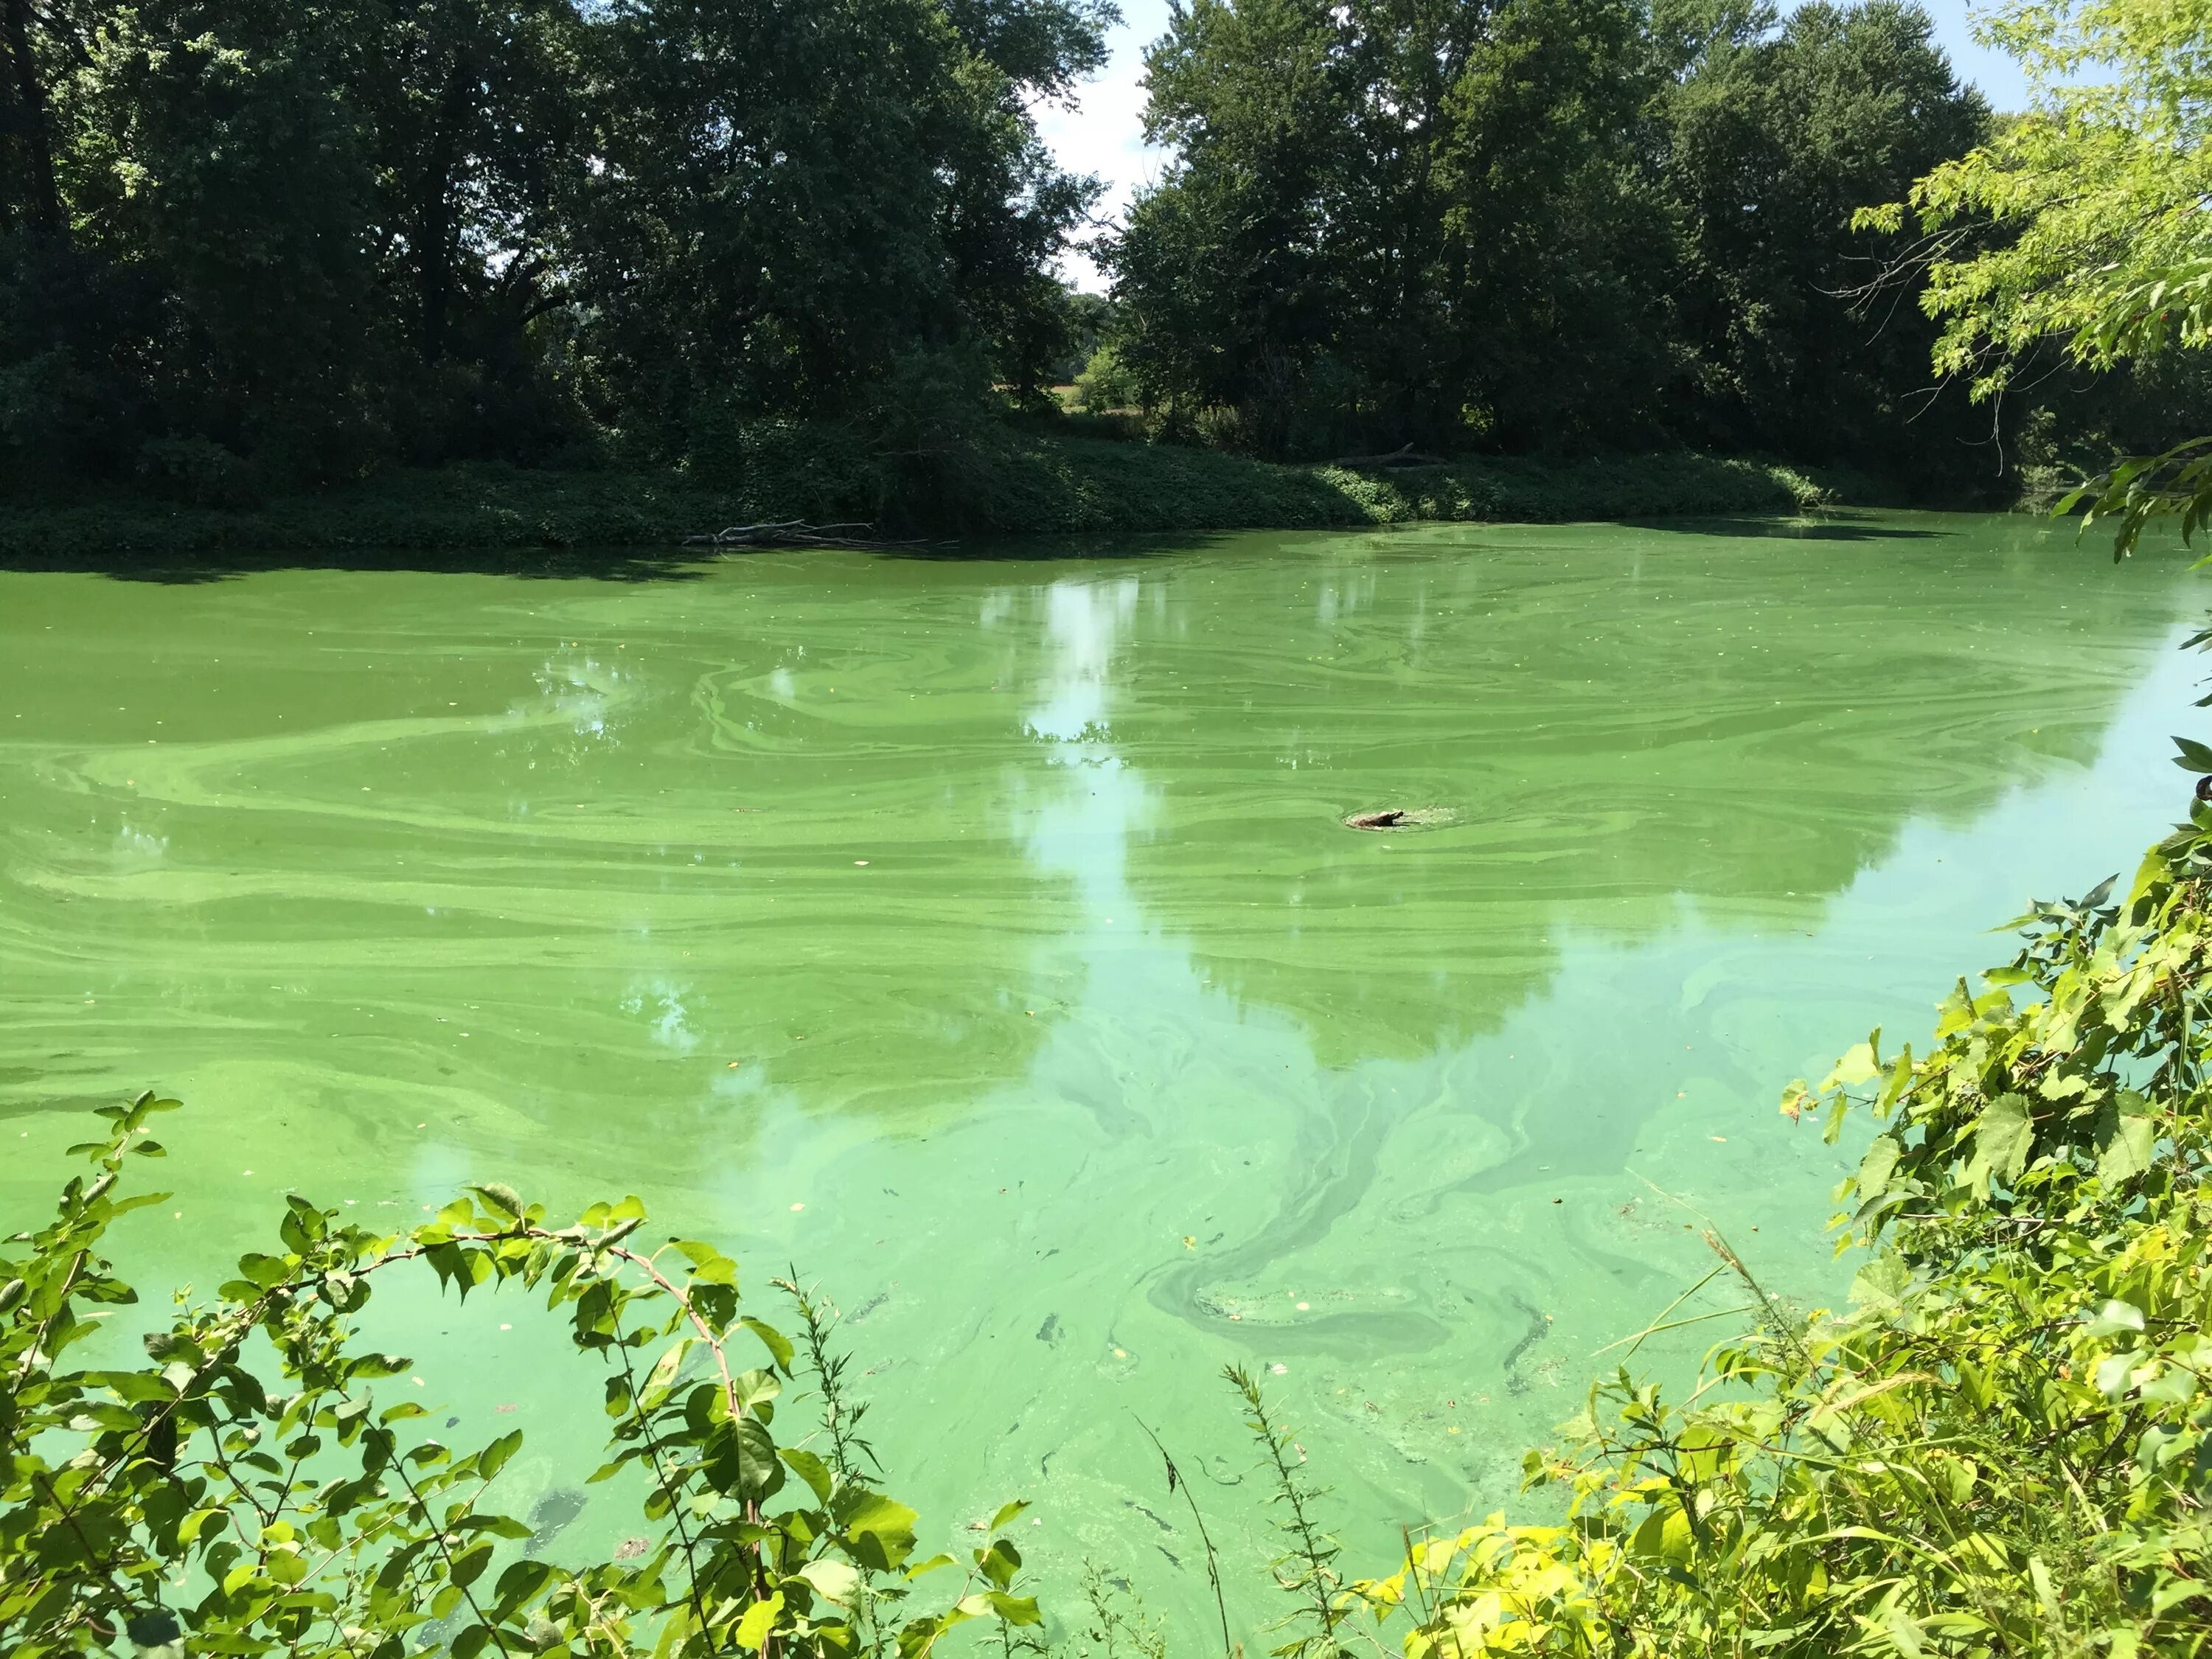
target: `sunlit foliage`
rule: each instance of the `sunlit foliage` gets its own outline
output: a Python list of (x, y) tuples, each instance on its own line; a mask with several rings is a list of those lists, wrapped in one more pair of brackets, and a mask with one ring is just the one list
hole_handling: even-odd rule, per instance
[[(1822, 1116), (1831, 1139), (1863, 1113), (1881, 1129), (1841, 1194), (1845, 1237), (1869, 1250), (1847, 1311), (1798, 1316), (1767, 1293), (1727, 1241), (1710, 1233), (1717, 1268), (1764, 1318), (1755, 1335), (1717, 1350), (1695, 1388), (1679, 1399), (1626, 1370), (1596, 1388), (1563, 1446), (1528, 1455), (1530, 1483), (1565, 1489), (1572, 1514), (1564, 1527), (1486, 1525), (1420, 1540), (1398, 1573), (1356, 1587), (1379, 1617), (1409, 1617), (1407, 1659), (1443, 1655), (2190, 1655), (2212, 1648), (2212, 1535), (2204, 1509), (2212, 1482), (2212, 1194), (2206, 1194), (2212, 1052), (2212, 806), (2199, 804), (2120, 895), (2036, 907), (2015, 959), (1945, 1002), (1930, 1051), (1881, 1055), (1878, 1032), (1818, 1085), (1794, 1085), (1783, 1101), (1790, 1117)], [(2212, 772), (2212, 751), (2185, 744), (2183, 764)]]
[[(110, 1652), (120, 1641), (170, 1655), (275, 1653), (384, 1659), (404, 1653), (630, 1655), (923, 1656), (947, 1630), (972, 1619), (1035, 1625), (1035, 1601), (1013, 1593), (1022, 1559), (1004, 1530), (1024, 1506), (1006, 1504), (963, 1559), (916, 1555), (915, 1511), (882, 1494), (823, 1308), (799, 1285), (780, 1282), (801, 1340), (742, 1310), (735, 1263), (705, 1243), (644, 1243), (642, 1203), (599, 1204), (563, 1226), (502, 1185), (483, 1184), (406, 1233), (380, 1237), (294, 1196), (268, 1252), (247, 1254), (211, 1298), (185, 1299), (145, 1337), (143, 1356), (104, 1352), (88, 1367), (69, 1363), (104, 1314), (137, 1300), (100, 1253), (111, 1224), (163, 1195), (124, 1193), (125, 1167), (161, 1153), (149, 1126), (177, 1103), (149, 1097), (104, 1111), (106, 1138), (74, 1149), (95, 1171), (69, 1182), (52, 1223), (0, 1245), (0, 1650), (21, 1658)], [(392, 1274), (431, 1274), (452, 1293), (541, 1297), (588, 1368), (580, 1386), (605, 1390), (611, 1443), (593, 1480), (622, 1480), (640, 1498), (645, 1536), (610, 1559), (556, 1560), (537, 1552), (531, 1526), (500, 1511), (495, 1480), (523, 1440), (518, 1431), (465, 1452), (428, 1431), (427, 1413), (400, 1385), (412, 1362), (363, 1346), (358, 1315)], [(915, 1582), (943, 1569), (957, 1585), (932, 1598)], [(796, 1431), (776, 1418), (794, 1399), (810, 1401)]]

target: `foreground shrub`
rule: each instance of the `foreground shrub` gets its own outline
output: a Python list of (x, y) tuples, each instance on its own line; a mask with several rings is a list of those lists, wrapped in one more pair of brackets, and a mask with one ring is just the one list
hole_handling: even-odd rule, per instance
[[(2212, 1650), (2212, 1354), (2207, 1115), (2212, 1023), (2206, 975), (2212, 939), (2212, 805), (2197, 805), (2190, 823), (2150, 853), (2124, 898), (2037, 907), (2020, 953), (1978, 997), (1963, 981), (1943, 1007), (1933, 1052), (1881, 1060), (1878, 1031), (1818, 1087), (1792, 1086), (1784, 1113), (1824, 1112), (1831, 1140), (1856, 1109), (1884, 1125), (1842, 1195), (1855, 1206), (1838, 1220), (1876, 1253), (1855, 1281), (1851, 1312), (1792, 1317), (1716, 1234), (1708, 1242), (1765, 1321), (1752, 1339), (1717, 1350), (1694, 1391), (1678, 1401), (1625, 1371), (1595, 1389), (1562, 1449), (1529, 1454), (1530, 1483), (1565, 1487), (1572, 1518), (1565, 1528), (1484, 1526), (1420, 1541), (1397, 1573), (1355, 1589), (1378, 1615), (1411, 1610), (1405, 1654), (1710, 1655), (2190, 1656)], [(2212, 773), (2212, 750), (2185, 744), (2184, 763)]]
[[(52, 1224), (0, 1245), (0, 1650), (17, 1658), (108, 1651), (121, 1640), (174, 1654), (285, 1654), (392, 1659), (404, 1652), (627, 1655), (926, 1653), (952, 1626), (977, 1618), (1034, 1625), (1036, 1603), (1011, 1593), (1021, 1559), (1000, 1531), (1024, 1506), (1007, 1504), (933, 1612), (910, 1611), (911, 1581), (953, 1560), (915, 1561), (916, 1512), (874, 1490), (821, 1310), (793, 1283), (780, 1282), (799, 1321), (800, 1345), (740, 1308), (735, 1265), (708, 1244), (674, 1241), (650, 1252), (635, 1241), (647, 1213), (635, 1198), (556, 1227), (504, 1186), (477, 1186), (421, 1227), (380, 1237), (292, 1197), (273, 1253), (244, 1255), (236, 1278), (145, 1337), (145, 1361), (71, 1370), (68, 1351), (99, 1330), (99, 1312), (137, 1299), (99, 1253), (111, 1223), (162, 1195), (120, 1195), (126, 1160), (160, 1155), (147, 1124), (178, 1103), (149, 1097), (104, 1111), (111, 1133), (80, 1148), (97, 1174), (70, 1182)], [(428, 1271), (449, 1290), (541, 1292), (580, 1352), (600, 1362), (613, 1431), (600, 1480), (625, 1473), (642, 1488), (647, 1547), (611, 1560), (552, 1560), (514, 1550), (532, 1530), (493, 1505), (494, 1481), (522, 1441), (518, 1431), (462, 1453), (422, 1432), (422, 1407), (377, 1391), (411, 1362), (360, 1347), (355, 1319), (385, 1275)], [(802, 1378), (811, 1384), (814, 1422), (778, 1440), (776, 1406)]]

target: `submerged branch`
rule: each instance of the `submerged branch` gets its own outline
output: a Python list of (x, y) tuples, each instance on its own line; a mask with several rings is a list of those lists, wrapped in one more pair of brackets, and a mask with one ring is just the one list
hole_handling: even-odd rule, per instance
[(716, 532), (684, 537), (684, 546), (708, 546), (720, 549), (779, 547), (822, 547), (865, 550), (884, 550), (927, 546), (925, 541), (886, 539), (855, 533), (873, 530), (873, 525), (860, 522), (814, 525), (798, 519), (725, 527)]

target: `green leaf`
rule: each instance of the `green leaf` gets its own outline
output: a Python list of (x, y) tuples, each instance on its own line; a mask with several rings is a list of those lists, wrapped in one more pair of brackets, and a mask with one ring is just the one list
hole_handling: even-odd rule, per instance
[(1003, 1590), (1010, 1588), (1022, 1564), (1018, 1551), (1006, 1540), (998, 1539), (986, 1550), (978, 1553), (976, 1565), (986, 1578)]
[(2131, 1351), (2107, 1358), (2098, 1364), (2094, 1374), (2094, 1386), (2108, 1398), (2117, 1398), (2127, 1390), (2130, 1376), (2144, 1361), (2141, 1351)]
[(494, 1600), (490, 1611), (493, 1619), (502, 1620), (512, 1617), (526, 1602), (562, 1579), (563, 1574), (551, 1565), (529, 1559), (516, 1560), (502, 1571), (494, 1588)]
[(692, 1263), (694, 1279), (700, 1283), (735, 1286), (738, 1281), (737, 1264), (713, 1246), (695, 1241), (676, 1241), (675, 1248)]
[(496, 1182), (471, 1184), (469, 1189), (475, 1193), (492, 1208), (510, 1219), (520, 1220), (523, 1218), (526, 1206), (519, 1194), (511, 1186)]
[(817, 1500), (826, 1504), (830, 1501), (834, 1486), (833, 1473), (818, 1455), (802, 1448), (779, 1448), (779, 1455), (790, 1468), (798, 1473), (816, 1494)]
[(1858, 1190), (1863, 1199), (1878, 1198), (1886, 1191), (1902, 1152), (1902, 1146), (1893, 1136), (1886, 1134), (1877, 1138), (1872, 1144), (1863, 1161), (1856, 1176)]
[(799, 1570), (798, 1575), (828, 1601), (843, 1605), (849, 1603), (860, 1585), (860, 1575), (852, 1565), (825, 1556), (809, 1562)]
[(878, 1571), (896, 1571), (907, 1560), (915, 1547), (916, 1511), (890, 1498), (854, 1486), (839, 1494), (834, 1510), (849, 1553), (861, 1565)]
[(771, 1496), (784, 1483), (784, 1467), (768, 1429), (757, 1418), (748, 1417), (718, 1425), (707, 1460), (707, 1477), (718, 1491), (750, 1502)]
[(2033, 1141), (2033, 1122), (2027, 1099), (2019, 1093), (2008, 1093), (1991, 1100), (1977, 1119), (1972, 1133), (1974, 1151), (1972, 1169), (1983, 1179), (1993, 1176), (2008, 1182), (2026, 1167)]
[(777, 1366), (788, 1374), (794, 1357), (794, 1349), (790, 1340), (773, 1327), (753, 1316), (746, 1316), (739, 1322), (768, 1347)]
[(739, 1373), (731, 1380), (738, 1407), (748, 1413), (781, 1396), (782, 1384), (770, 1370), (757, 1368)]
[(1821, 1092), (1839, 1085), (1850, 1086), (1866, 1082), (1878, 1074), (1879, 1067), (1875, 1043), (1879, 1036), (1878, 1030), (1869, 1041), (1855, 1045), (1839, 1060), (1828, 1077), (1820, 1086)]
[(230, 1521), (226, 1510), (216, 1507), (193, 1510), (179, 1522), (177, 1532), (179, 1541), (187, 1544), (196, 1541), (204, 1535), (211, 1540), (219, 1535)]
[(465, 1589), (479, 1577), (490, 1562), (495, 1547), (493, 1540), (484, 1540), (469, 1547), (453, 1559), (450, 1570), (450, 1582)]
[(1851, 1102), (1848, 1094), (1838, 1091), (1831, 1103), (1827, 1116), (1822, 1129), (1823, 1144), (1834, 1145), (1839, 1137), (1842, 1126), (1847, 1115)]
[(2127, 1302), (2117, 1299), (2107, 1299), (2087, 1324), (2087, 1334), (2093, 1338), (2109, 1336), (2122, 1331), (2142, 1333), (2146, 1329), (2146, 1317), (2140, 1309)]
[(523, 1441), (522, 1431), (517, 1430), (498, 1438), (487, 1446), (478, 1456), (477, 1473), (480, 1478), (488, 1481), (495, 1476), (520, 1448)]
[(783, 1595), (779, 1590), (763, 1601), (755, 1602), (738, 1622), (732, 1638), (738, 1646), (751, 1651), (759, 1651), (774, 1629), (784, 1606)]
[(2154, 1163), (2159, 1126), (2142, 1097), (2126, 1091), (2100, 1115), (2100, 1144), (2097, 1168), (2098, 1177), (2110, 1187), (2132, 1181), (2148, 1171)]
[(2195, 774), (2212, 774), (2212, 748), (2188, 738), (2175, 736), (2172, 740), (2179, 752), (2174, 758), (2174, 765)]
[(672, 1386), (682, 1364), (694, 1345), (695, 1339), (686, 1337), (674, 1344), (659, 1358), (637, 1396), (647, 1410), (659, 1406)]
[(283, 1282), (290, 1273), (290, 1267), (283, 1259), (262, 1254), (248, 1254), (240, 1259), (239, 1268), (241, 1277), (250, 1283), (262, 1289), (271, 1288)]

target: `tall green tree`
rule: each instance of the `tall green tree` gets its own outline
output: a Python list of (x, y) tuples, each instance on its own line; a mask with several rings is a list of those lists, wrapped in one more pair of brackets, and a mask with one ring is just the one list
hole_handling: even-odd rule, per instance
[[(1984, 38), (2015, 56), (2031, 83), (2032, 108), (1972, 150), (1929, 170), (1903, 202), (1863, 212), (1863, 224), (1897, 231), (1911, 215), (1925, 237), (1915, 252), (1928, 268), (1923, 307), (1943, 325), (1933, 355), (1936, 371), (1970, 380), (1975, 397), (1994, 400), (2050, 356), (2099, 373), (2202, 351), (2212, 340), (2212, 232), (2203, 207), (2212, 191), (2212, 4), (2206, 0), (2006, 0), (1978, 26)], [(2191, 533), (2212, 514), (2212, 441), (2191, 436), (2170, 452), (2128, 462), (2106, 476), (2088, 495), (2096, 511), (2118, 513), (2123, 550), (2150, 518), (2178, 513)], [(2200, 396), (2192, 410), (2199, 434), (2212, 425)]]
[(23, 227), (58, 235), (65, 229), (55, 166), (55, 149), (47, 61), (56, 50), (51, 35), (68, 25), (58, 18), (40, 18), (33, 10), (31, 0), (0, 0), (0, 234)]
[(161, 273), (167, 291), (159, 374), (170, 418), (228, 445), (281, 451), (284, 467), (312, 478), (342, 473), (357, 463), (368, 417), (363, 405), (373, 369), (374, 261), (368, 235), (375, 186), (367, 131), (356, 100), (337, 95), (357, 40), (348, 0), (145, 0), (103, 18), (93, 50), (70, 88), (72, 194), (85, 245), (119, 265), (142, 260)]
[(1652, 89), (1640, 10), (1626, 0), (1505, 0), (1496, 6), (1449, 96), (1441, 160), (1447, 188), (1444, 226), (1449, 253), (1439, 305), (1454, 354), (1439, 389), (1458, 418), (1455, 431), (1433, 421), (1429, 429), (1445, 442), (1485, 441), (1514, 448), (1577, 448), (1609, 441), (1652, 440), (1667, 347), (1668, 225), (1641, 162), (1642, 116)]
[(1663, 179), (1680, 228), (1678, 314), (1692, 375), (1685, 433), (1715, 447), (1778, 448), (1815, 461), (1849, 458), (1892, 471), (1995, 471), (1996, 446), (1960, 397), (1937, 398), (1925, 368), (1933, 334), (1907, 292), (1880, 288), (1875, 278), (1899, 257), (1900, 241), (1852, 218), (1861, 204), (1893, 198), (1932, 167), (1967, 152), (1987, 134), (1990, 115), (1979, 95), (1960, 86), (1919, 7), (1878, 0), (1861, 6), (1803, 5), (1778, 29), (1770, 9), (1739, 14), (1707, 39), (1662, 105)]
[(1931, 42), (1925, 14), (1891, 1), (1803, 7), (1786, 21), (1755, 0), (1201, 0), (1180, 11), (1148, 57), (1148, 132), (1175, 160), (1104, 251), (1122, 306), (1122, 355), (1158, 404), (1234, 410), (1236, 436), (1261, 451), (1312, 454), (1345, 447), (1565, 449), (1676, 441), (1901, 463), (1962, 446), (1929, 443), (1929, 419), (1904, 437), (1929, 338), (1908, 305), (1903, 327), (1853, 302), (1896, 246), (1879, 228), (1852, 227), (1851, 210), (1972, 144), (1988, 117)]
[[(912, 355), (970, 352), (982, 374), (1002, 329), (1049, 301), (1041, 270), (1088, 194), (1054, 169), (1039, 147), (1023, 100), (1060, 86), (1098, 55), (1097, 13), (1065, 12), (1059, 30), (986, 27), (1002, 15), (976, 8), (966, 33), (937, 0), (841, 0), (798, 8), (752, 0), (619, 0), (603, 23), (603, 71), (624, 95), (607, 100), (599, 136), (601, 158), (583, 221), (582, 282), (602, 324), (595, 345), (608, 391), (634, 418), (674, 439), (702, 404), (726, 398), (744, 410), (788, 414), (843, 413)], [(1023, 81), (977, 47), (1002, 41)], [(998, 365), (1015, 379), (1033, 362)]]
[(744, 416), (860, 417), (890, 401), (961, 400), (971, 416), (994, 382), (1027, 389), (1067, 349), (1067, 311), (1050, 267), (1096, 187), (1060, 170), (1040, 141), (1031, 111), (1097, 66), (1112, 8), (1102, 0), (6, 0), (0, 15), (0, 470), (21, 478), (139, 471), (197, 496), (341, 477), (390, 461), (548, 453), (595, 420), (652, 453), (680, 451), (706, 405)]
[(592, 97), (584, 22), (573, 0), (408, 0), (365, 9), (360, 95), (369, 127), (377, 188), (373, 234), (382, 266), (380, 281), (404, 305), (398, 324), (422, 360), (433, 363), (482, 339), (473, 313), (489, 313), (497, 324), (516, 327), (561, 287), (558, 275), (565, 255), (562, 221), (584, 171)]

